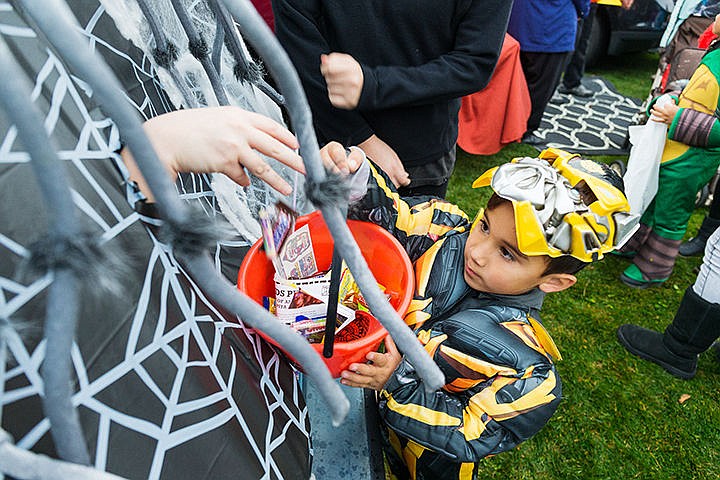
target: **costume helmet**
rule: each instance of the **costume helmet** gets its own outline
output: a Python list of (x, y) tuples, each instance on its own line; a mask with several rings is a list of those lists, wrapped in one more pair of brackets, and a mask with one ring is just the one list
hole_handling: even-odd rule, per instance
[(511, 162), (488, 170), (473, 183), (473, 188), (490, 186), (498, 196), (511, 201), (514, 211), (518, 245), (520, 251), (529, 256), (546, 255), (553, 257), (569, 255), (585, 262), (591, 262), (602, 258), (604, 254), (620, 247), (637, 229), (639, 217), (630, 213), (629, 204), (623, 192), (623, 183), (619, 175), (606, 165), (557, 149), (550, 148), (541, 152), (538, 158), (514, 158)]

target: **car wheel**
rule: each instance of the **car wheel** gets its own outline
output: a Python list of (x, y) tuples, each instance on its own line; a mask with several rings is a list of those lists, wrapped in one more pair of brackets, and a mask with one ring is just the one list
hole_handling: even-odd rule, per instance
[(586, 67), (591, 67), (596, 65), (607, 53), (607, 49), (609, 41), (609, 31), (608, 22), (602, 10), (598, 9), (593, 18), (593, 24), (586, 51), (585, 63)]

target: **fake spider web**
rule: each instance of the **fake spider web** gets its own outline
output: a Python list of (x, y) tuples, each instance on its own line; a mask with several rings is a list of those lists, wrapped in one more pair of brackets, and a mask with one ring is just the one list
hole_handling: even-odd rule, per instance
[[(309, 424), (296, 377), (283, 360), (253, 333), (214, 306), (186, 274), (166, 246), (156, 238), (153, 228), (128, 206), (138, 199), (122, 191), (116, 169), (125, 170), (115, 151), (120, 145), (118, 132), (111, 120), (103, 116), (86, 85), (67, 71), (63, 63), (22, 20), (10, 3), (0, 1), (0, 31), (34, 84), (32, 99), (45, 114), (44, 125), (59, 147), (58, 156), (65, 164), (72, 183), (74, 202), (84, 222), (107, 248), (125, 256), (134, 276), (116, 287), (115, 292), (96, 291), (88, 284), (72, 356), (76, 382), (73, 402), (78, 408), (95, 467), (131, 478), (214, 477), (234, 471), (236, 477), (256, 471), (257, 478), (308, 478)], [(28, 167), (29, 156), (17, 142), (17, 130), (0, 115), (0, 260), (0, 356), (0, 419), (4, 428), (14, 435), (18, 447), (53, 454), (48, 424), (39, 405), (44, 386), (40, 374), (45, 348), (38, 319), (44, 318), (44, 298), (53, 278), (49, 275), (27, 281), (18, 278), (17, 267), (30, 255), (30, 244), (41, 235), (46, 225), (42, 205)], [(145, 119), (173, 109), (148, 56), (112, 41), (123, 41), (101, 4), (75, 10), (91, 45), (104, 56), (115, 71), (122, 71), (128, 99)], [(216, 202), (205, 175), (188, 175), (179, 182), (181, 197), (198, 204), (208, 215), (217, 215)], [(248, 245), (247, 239), (239, 238), (216, 247), (215, 260), (219, 270), (227, 248)], [(260, 202), (272, 201), (265, 188), (254, 185), (251, 195)]]

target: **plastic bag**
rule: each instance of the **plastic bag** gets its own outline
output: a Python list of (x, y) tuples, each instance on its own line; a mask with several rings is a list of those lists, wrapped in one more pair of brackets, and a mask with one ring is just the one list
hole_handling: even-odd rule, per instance
[[(625, 187), (625, 193), (631, 208), (631, 213), (642, 215), (656, 195), (658, 187), (658, 180), (661, 157), (664, 149), (668, 126), (667, 124), (655, 121), (651, 118), (645, 125), (630, 126), (628, 130), (632, 146), (628, 161), (627, 169), (623, 178)], [(668, 102), (674, 102), (673, 98), (667, 94), (661, 96), (655, 103), (661, 105)]]

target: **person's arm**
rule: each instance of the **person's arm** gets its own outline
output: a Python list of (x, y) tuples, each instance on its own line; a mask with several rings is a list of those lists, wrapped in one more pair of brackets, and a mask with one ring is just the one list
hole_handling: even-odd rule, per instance
[(319, 1), (313, 0), (274, 0), (276, 35), (296, 67), (313, 113), (313, 122), (321, 142), (337, 141), (347, 145), (359, 145), (382, 168), (386, 171), (396, 187), (410, 184), (409, 176), (396, 152), (386, 143), (375, 135), (372, 129), (359, 112), (337, 109), (330, 103), (327, 84), (321, 72), (321, 59), (329, 52), (329, 48), (319, 29), (318, 22), (321, 14)]
[[(145, 122), (143, 127), (159, 158), (173, 180), (182, 172), (207, 173), (215, 172), (223, 173), (240, 185), (247, 186), (250, 182), (245, 169), (264, 181), (284, 195), (292, 193), (292, 187), (260, 157), (257, 152), (263, 153), (304, 174), (302, 159), (294, 150), (298, 147), (296, 137), (284, 127), (270, 118), (235, 107), (214, 107), (180, 110), (157, 116)], [(135, 182), (148, 201), (153, 201), (153, 196), (135, 161), (129, 148), (125, 147), (120, 152), (129, 174), (129, 180)]]
[(372, 66), (362, 65), (363, 81), (362, 91), (358, 105), (359, 110), (367, 109), (371, 110), (430, 103), (457, 98), (480, 90), (487, 85), (497, 62), (505, 35), (512, 3), (504, 0), (487, 0), (482, 2), (474, 1), (466, 3), (467, 9), (457, 27), (455, 43), (451, 51), (422, 65), (406, 67), (394, 66)]
[(410, 362), (404, 359), (395, 371), (381, 393), (379, 404), (381, 417), (391, 429), (427, 448), (462, 462), (475, 462), (486, 456), (509, 450), (538, 432), (554, 413), (561, 399), (561, 384), (554, 367), (549, 358), (529, 346), (511, 332), (517, 329), (529, 329), (519, 320), (507, 320), (512, 327), (505, 327), (492, 318), (496, 313), (479, 310), (465, 310), (442, 322), (441, 328), (419, 333), (418, 337), (446, 376), (446, 386), (441, 390), (428, 393)]
[(579, 18), (585, 18), (589, 12), (590, 8), (590, 0), (573, 0), (573, 5), (574, 5)]
[(319, 23), (321, 16), (321, 2), (317, 0), (273, 0), (273, 9), (275, 16), (275, 25), (277, 38), (287, 52), (297, 71), (312, 109), (314, 125), (322, 142), (334, 140), (347, 145), (358, 145), (375, 133), (358, 112), (344, 111), (334, 108), (329, 101), (326, 85), (320, 71), (320, 55), (329, 53), (329, 47), (320, 30)]
[(676, 105), (671, 117), (668, 112), (669, 121), (666, 121), (670, 126), (668, 130), (668, 138), (685, 144), (690, 146), (704, 148), (715, 148), (720, 147), (720, 123), (716, 116), (688, 108), (678, 108)]

